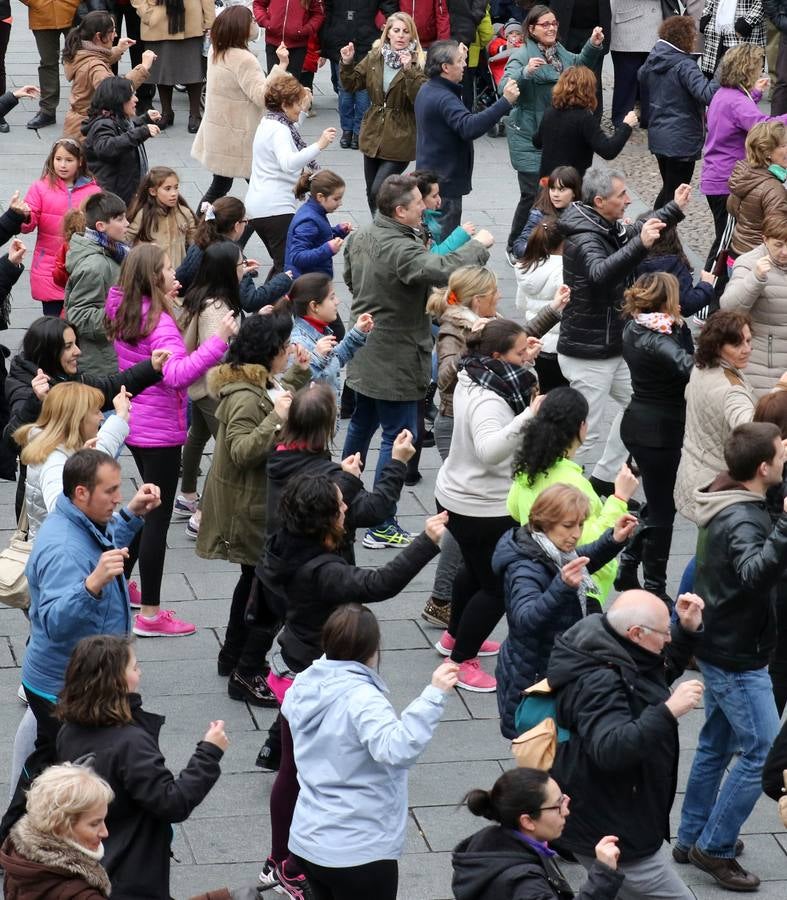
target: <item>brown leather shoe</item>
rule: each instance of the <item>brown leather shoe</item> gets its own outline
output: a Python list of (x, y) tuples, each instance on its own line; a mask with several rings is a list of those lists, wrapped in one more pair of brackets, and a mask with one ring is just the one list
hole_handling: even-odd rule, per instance
[(740, 892), (752, 892), (757, 890), (760, 884), (760, 879), (755, 875), (746, 871), (735, 859), (713, 857), (700, 850), (695, 845), (690, 849), (688, 854), (690, 862), (713, 877), (722, 887), (728, 890)]

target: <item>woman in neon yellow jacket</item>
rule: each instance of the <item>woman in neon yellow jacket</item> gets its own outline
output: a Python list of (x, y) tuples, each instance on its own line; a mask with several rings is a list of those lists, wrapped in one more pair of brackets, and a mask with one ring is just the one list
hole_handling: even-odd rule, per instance
[[(583, 473), (582, 467), (572, 460), (586, 436), (588, 405), (583, 395), (569, 386), (552, 389), (545, 397), (535, 417), (523, 429), (521, 444), (514, 460), (514, 480), (507, 498), (507, 511), (517, 522), (526, 523), (534, 501), (543, 490), (556, 483), (574, 486), (586, 494), (590, 502), (590, 510), (584, 524), (580, 542), (584, 544), (598, 539), (605, 530), (612, 527), (627, 510), (628, 501), (638, 487), (638, 481), (624, 463), (616, 479), (614, 494), (602, 502)], [(603, 604), (610, 590), (617, 571), (617, 560), (611, 560), (591, 576), (598, 587), (597, 600)]]

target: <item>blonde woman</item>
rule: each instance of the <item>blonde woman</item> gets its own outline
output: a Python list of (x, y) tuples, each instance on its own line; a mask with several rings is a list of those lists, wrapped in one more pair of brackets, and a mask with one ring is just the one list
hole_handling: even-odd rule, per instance
[(352, 42), (341, 48), (340, 80), (345, 92), (367, 90), (371, 102), (360, 127), (359, 147), (364, 156), (364, 170), (369, 208), (374, 216), (376, 208), (376, 194), (387, 176), (404, 172), (409, 162), (415, 158), (416, 139), (415, 98), (426, 79), (423, 69), (424, 56), (414, 20), (407, 13), (397, 12), (387, 18), (380, 39), (362, 61), (354, 66), (355, 48)]
[(20, 460), (27, 468), (25, 498), (29, 522), (29, 538), (33, 541), (45, 518), (54, 509), (57, 498), (63, 491), (62, 474), (66, 460), (75, 452), (87, 446), (94, 447), (116, 458), (129, 432), (128, 420), (131, 407), (130, 397), (123, 386), (113, 400), (116, 415), (110, 415), (102, 425), (104, 400), (104, 394), (96, 388), (77, 382), (64, 382), (53, 386), (46, 395), (38, 419), (16, 430), (12, 437), (21, 448)]
[(100, 900), (110, 895), (109, 877), (100, 862), (103, 856), (103, 839), (109, 836), (105, 824), (108, 808), (114, 797), (111, 787), (89, 768), (69, 763), (50, 767), (35, 779), (27, 795), (27, 813), (17, 822), (0, 851), (0, 864), (5, 872), (4, 889), (5, 897), (23, 897), (27, 900), (43, 900), (56, 897), (77, 897), (81, 900)]

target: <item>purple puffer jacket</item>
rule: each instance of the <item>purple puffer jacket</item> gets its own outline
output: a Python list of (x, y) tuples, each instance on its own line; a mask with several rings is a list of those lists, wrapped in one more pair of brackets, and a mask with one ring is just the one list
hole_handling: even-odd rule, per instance
[[(130, 431), (126, 443), (133, 446), (148, 447), (166, 447), (184, 445), (187, 432), (187, 388), (221, 360), (229, 345), (218, 336), (211, 336), (192, 353), (187, 352), (182, 336), (173, 318), (168, 313), (162, 313), (152, 332), (134, 344), (115, 339), (114, 344), (120, 370), (149, 358), (154, 350), (163, 349), (171, 351), (172, 355), (164, 365), (162, 380), (134, 396), (129, 422)], [(111, 287), (105, 305), (108, 319), (114, 319), (123, 296), (118, 287)], [(144, 299), (142, 316), (146, 316), (151, 301)]]

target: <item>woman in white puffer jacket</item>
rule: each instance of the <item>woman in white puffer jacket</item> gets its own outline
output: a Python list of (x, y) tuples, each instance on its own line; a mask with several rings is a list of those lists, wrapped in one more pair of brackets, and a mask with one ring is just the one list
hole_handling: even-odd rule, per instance
[[(555, 307), (555, 302), (561, 303), (557, 311), (562, 311), (569, 298), (569, 289), (563, 285), (562, 238), (557, 226), (557, 218), (545, 217), (533, 229), (529, 237), (524, 256), (514, 269), (518, 287), (515, 301), (517, 308), (524, 312), (526, 321), (530, 321), (547, 306)], [(544, 393), (556, 387), (569, 385), (560, 370), (557, 358), (557, 345), (560, 327), (559, 323), (543, 336), (543, 346), (535, 362), (535, 366), (539, 379), (539, 392)]]

